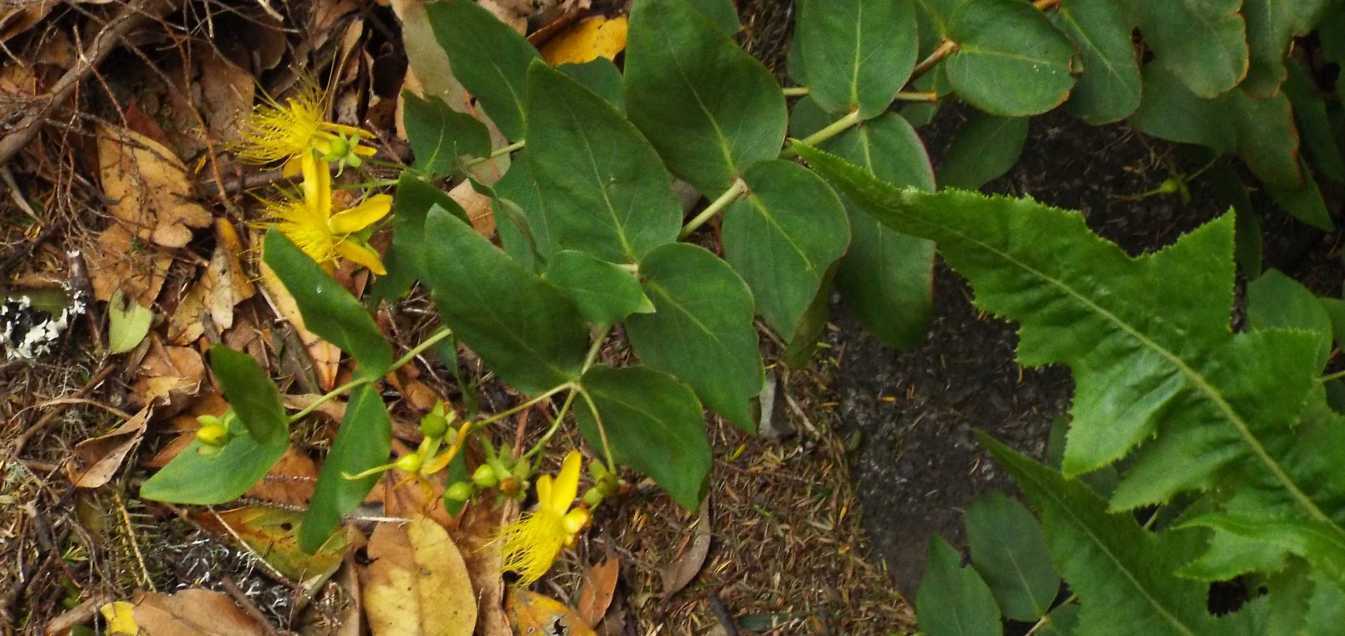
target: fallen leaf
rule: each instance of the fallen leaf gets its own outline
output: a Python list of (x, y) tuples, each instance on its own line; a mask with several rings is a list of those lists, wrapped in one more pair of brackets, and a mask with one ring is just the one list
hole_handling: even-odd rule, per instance
[(140, 441), (144, 434), (150, 410), (146, 406), (109, 433), (82, 441), (73, 448), (71, 461), (66, 465), (67, 473), (72, 483), (78, 488), (97, 488), (107, 483), (116, 472), (131, 449)]
[(596, 636), (594, 630), (571, 608), (547, 596), (516, 588), (510, 588), (506, 602), (509, 620), (514, 624), (515, 633), (522, 635), (543, 634), (564, 634), (568, 636)]
[(263, 634), (265, 630), (225, 594), (200, 588), (189, 588), (170, 595), (159, 593), (147, 593), (139, 597), (134, 604), (133, 616), (142, 633), (157, 636), (236, 636), (244, 634)]
[(202, 320), (208, 314), (217, 332), (233, 327), (235, 305), (255, 295), (255, 288), (244, 273), (238, 255), (242, 248), (234, 227), (222, 218), (215, 222), (217, 239), (211, 259), (204, 273), (183, 298), (170, 318), (168, 328), (168, 340), (174, 344), (186, 345), (201, 337), (206, 330)]
[(196, 393), (205, 375), (205, 367), (200, 353), (190, 347), (164, 346), (155, 338), (151, 344), (150, 351), (142, 362), (137, 374), (138, 378), (131, 388), (132, 401), (140, 406), (155, 405), (165, 405), (160, 414), (166, 416), (174, 414), (186, 405), (188, 399)]
[(207, 47), (204, 54), (199, 57), (202, 111), (209, 131), (216, 139), (226, 142), (232, 142), (238, 139), (241, 121), (250, 111), (254, 100), (256, 81), (252, 74), (213, 52), (211, 47)]
[(191, 518), (205, 530), (226, 539), (235, 537), (244, 543), (278, 572), (293, 581), (302, 582), (318, 577), (326, 578), (337, 570), (349, 548), (359, 542), (358, 532), (348, 526), (344, 534), (335, 534), (315, 553), (309, 554), (300, 549), (296, 532), (304, 513), (260, 506), (248, 506), (216, 513), (207, 510), (194, 512)]
[(501, 571), (502, 562), (499, 543), (496, 539), (505, 520), (517, 513), (517, 504), (510, 499), (495, 507), (486, 505), (485, 498), (478, 498), (462, 515), (456, 528), (450, 532), (461, 549), (478, 601), (478, 635), (483, 636), (513, 636), (504, 607), (505, 591)]
[(126, 296), (147, 307), (153, 306), (163, 286), (167, 272), (173, 260), (173, 255), (146, 243), (121, 224), (115, 222), (100, 234), (94, 247), (84, 251), (96, 300), (109, 301), (117, 290), (123, 291)]
[(704, 566), (712, 541), (710, 498), (708, 495), (701, 505), (693, 536), (689, 546), (678, 559), (661, 572), (664, 586), (663, 597), (668, 598), (685, 588), (696, 576)]
[(613, 18), (598, 15), (580, 21), (553, 38), (543, 47), (541, 52), (546, 61), (553, 65), (585, 63), (601, 57), (612, 60), (626, 48), (628, 21), (624, 15)]
[(134, 616), (134, 604), (126, 601), (115, 601), (103, 604), (98, 610), (106, 622), (106, 633), (110, 636), (135, 636), (140, 632)]
[(477, 621), (477, 602), (463, 557), (443, 527), (424, 516), (416, 516), (406, 525), (381, 524), (375, 530), (367, 550), (371, 563), (364, 569), (360, 578), (366, 614), (373, 634), (471, 636)]
[(97, 136), (100, 171), (104, 193), (111, 201), (108, 206), (114, 217), (139, 236), (166, 247), (182, 247), (192, 239), (192, 228), (206, 227), (213, 218), (201, 205), (193, 201), (193, 183), (181, 161), (164, 146), (144, 135), (125, 129), (100, 124)]
[[(344, 418), (347, 405), (346, 401), (338, 398), (329, 400), (319, 405), (313, 412), (323, 414), (334, 422), (340, 423)], [(286, 395), (282, 398), (287, 408), (297, 410), (303, 410), (324, 396), (316, 394), (304, 394), (302, 395)]]
[(153, 318), (153, 312), (133, 299), (127, 298), (120, 289), (113, 294), (108, 307), (109, 331), (108, 342), (109, 352), (114, 355), (127, 352), (135, 348), (146, 336)]
[(620, 571), (620, 560), (615, 556), (611, 556), (601, 563), (591, 566), (585, 573), (580, 591), (577, 610), (580, 617), (589, 625), (596, 625), (601, 622), (613, 600)]
[(488, 238), (494, 235), (496, 226), (494, 218), (491, 198), (476, 191), (470, 181), (463, 181), (449, 191), (449, 196), (462, 207), (473, 227), (480, 234)]
[(390, 471), (379, 480), (365, 501), (382, 503), (385, 514), (395, 517), (409, 517), (417, 515), (425, 515), (441, 525), (448, 526), (454, 522), (444, 506), (442, 497), (446, 487), (441, 476), (436, 475), (429, 478), (409, 478), (395, 471)]
[(300, 506), (306, 505), (314, 493), (318, 471), (315, 462), (306, 454), (290, 446), (264, 477), (246, 492), (245, 496), (251, 497), (279, 504)]

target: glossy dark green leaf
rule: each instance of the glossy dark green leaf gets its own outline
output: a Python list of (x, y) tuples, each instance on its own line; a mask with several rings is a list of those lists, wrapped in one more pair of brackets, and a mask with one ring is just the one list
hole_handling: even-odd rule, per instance
[[(689, 510), (696, 510), (706, 489), (708, 477), (713, 461), (700, 402), (690, 388), (670, 375), (642, 367), (613, 368), (598, 366), (585, 373), (580, 383), (597, 410), (614, 460), (651, 477), (679, 504)], [(581, 432), (591, 448), (603, 449), (603, 437), (589, 407), (575, 407)]]
[(1250, 65), (1245, 21), (1239, 10), (1244, 0), (1178, 0), (1163, 2), (1152, 2), (1144, 0), (1130, 0), (1128, 4), (1146, 45), (1153, 50), (1156, 64), (1181, 81), (1190, 92), (1207, 99), (1214, 98), (1237, 86), (1246, 76)]
[(1322, 176), (1338, 183), (1345, 183), (1345, 155), (1342, 155), (1341, 144), (1345, 137), (1338, 136), (1333, 129), (1325, 99), (1319, 92), (1309, 72), (1301, 63), (1292, 62), (1289, 67), (1288, 79), (1283, 87), (1293, 106), (1296, 121), (1302, 133), (1302, 141), (1314, 165)]
[(655, 249), (639, 264), (644, 288), (656, 309), (656, 313), (632, 315), (626, 322), (627, 334), (638, 356), (649, 367), (672, 374), (693, 387), (706, 405), (745, 430), (755, 429), (751, 400), (760, 393), (764, 380), (756, 330), (753, 323), (754, 303), (747, 285), (730, 266), (708, 251), (692, 245), (678, 243)]
[(1132, 125), (1145, 133), (1171, 141), (1202, 145), (1221, 153), (1236, 153), (1261, 181), (1281, 188), (1296, 189), (1304, 184), (1298, 157), (1298, 135), (1288, 99), (1282, 94), (1266, 99), (1253, 99), (1240, 89), (1227, 92), (1214, 99), (1203, 99), (1188, 89), (1174, 74), (1152, 63), (1144, 69), (1144, 93), (1141, 107), (1130, 120)]
[(426, 238), (434, 248), (427, 257), (427, 280), (444, 323), (508, 383), (526, 393), (536, 394), (576, 379), (587, 348), (588, 335), (577, 309), (559, 290), (530, 273), (456, 217), (436, 205), (426, 219)]
[(504, 251), (526, 269), (539, 274), (545, 267), (545, 259), (553, 250), (548, 221), (542, 203), (541, 194), (532, 173), (526, 149), (515, 156), (509, 170), (493, 189), (493, 205), (497, 213), (496, 225)]
[(651, 249), (676, 240), (682, 221), (682, 210), (671, 190), (671, 180), (658, 155), (645, 137), (606, 101), (539, 60), (529, 70), (528, 115), (531, 123), (526, 158), (541, 195), (551, 242), (555, 249), (577, 249), (611, 262), (636, 263)]
[(1058, 593), (1061, 580), (1051, 566), (1051, 557), (1040, 525), (1035, 517), (1021, 503), (998, 492), (991, 492), (977, 498), (965, 512), (967, 538), (973, 564), (992, 591), (1004, 616), (1012, 621), (1035, 622), (1046, 613)]
[(351, 355), (360, 364), (356, 372), (358, 377), (378, 377), (383, 375), (393, 363), (393, 352), (377, 326), (360, 302), (279, 231), (271, 230), (266, 235), (264, 242), (264, 259), (296, 301), (306, 328)]
[(1260, 98), (1268, 97), (1277, 93), (1287, 76), (1285, 61), (1289, 53), (1291, 41), (1295, 37), (1306, 35), (1316, 26), (1334, 0), (1243, 0), (1242, 13), (1245, 19), (1250, 58), (1250, 66), (1241, 87), (1250, 95)]
[(1303, 184), (1295, 188), (1284, 188), (1269, 183), (1265, 184), (1265, 190), (1278, 207), (1301, 221), (1324, 231), (1335, 231), (1334, 223), (1325, 199), (1315, 178), (1302, 159), (1299, 159), (1300, 173), (1303, 179)]
[(920, 584), (916, 599), (917, 616), (921, 631), (928, 636), (994, 636), (1003, 633), (1000, 618), (1000, 612), (990, 589), (973, 568), (962, 566), (962, 555), (941, 537), (936, 535), (930, 538), (928, 568)]
[(1141, 79), (1136, 48), (1132, 40), (1133, 27), (1124, 4), (1115, 0), (1064, 0), (1051, 15), (1053, 22), (1073, 41), (1081, 56), (1083, 69), (1067, 105), (1069, 111), (1092, 125), (1098, 125), (1118, 121), (1132, 114), (1139, 106), (1141, 99)]
[(1270, 269), (1247, 285), (1247, 317), (1252, 329), (1264, 329), (1285, 328), (1306, 330), (1313, 334), (1318, 343), (1316, 360), (1318, 368), (1324, 367), (1331, 350), (1333, 326), (1330, 316), (1320, 300), (1308, 289), (1297, 281), (1274, 269)]
[(288, 447), (288, 437), (280, 437), (260, 443), (243, 429), (237, 431), (227, 444), (209, 456), (201, 454), (202, 444), (196, 439), (177, 454), (174, 459), (143, 483), (140, 489), (140, 497), (148, 500), (197, 505), (214, 505), (228, 502), (238, 498), (264, 477), (285, 452)]
[(1029, 123), (1027, 118), (1015, 117), (1004, 117), (975, 113), (959, 131), (939, 168), (939, 180), (942, 186), (974, 190), (1006, 173), (1017, 163), (1028, 136)]
[(541, 56), (522, 36), (473, 0), (442, 0), (425, 5), (436, 38), (448, 55), (455, 76), (482, 104), (486, 112), (504, 135), (511, 140), (524, 139), (526, 128), (525, 104), (526, 74), (530, 61)]
[(1210, 167), (1206, 173), (1206, 177), (1212, 185), (1217, 202), (1221, 208), (1234, 209), (1236, 216), (1235, 239), (1235, 257), (1239, 270), (1250, 279), (1260, 275), (1262, 268), (1263, 239), (1261, 228), (1261, 212), (1252, 204), (1245, 185), (1237, 171), (1230, 161), (1223, 160)]
[(249, 355), (222, 345), (215, 345), (210, 352), (211, 368), (220, 386), (225, 399), (253, 438), (265, 445), (273, 446), (278, 445), (283, 446), (288, 438), (289, 423), (279, 392), (264, 369)]
[(942, 62), (949, 82), (958, 95), (978, 109), (994, 115), (1018, 117), (1044, 113), (1065, 102), (1074, 84), (1071, 60), (1075, 53), (1071, 42), (1052, 26), (1046, 18), (1029, 4), (1016, 0), (965, 0), (949, 15), (945, 25), (947, 37), (958, 44), (957, 50)]
[(831, 113), (843, 113), (858, 110), (862, 118), (869, 119), (885, 112), (897, 93), (906, 83), (914, 66), (919, 46), (914, 4), (905, 0), (805, 0), (799, 4), (794, 38), (798, 41), (802, 64), (812, 71), (809, 96)]
[(774, 160), (753, 165), (743, 176), (748, 185), (748, 194), (732, 205), (725, 214), (722, 229), (725, 258), (751, 287), (758, 312), (776, 332), (787, 338), (794, 334), (804, 314), (821, 288), (827, 269), (845, 253), (850, 240), (849, 224), (841, 201), (826, 183), (806, 169), (793, 162)]
[(409, 91), (403, 91), (404, 117), (407, 137), (414, 155), (414, 168), (428, 175), (441, 176), (453, 174), (462, 168), (462, 157), (488, 157), (491, 152), (491, 142), (488, 131), (482, 123), (469, 115), (455, 111), (438, 98), (421, 99)]
[(382, 475), (373, 475), (357, 479), (347, 479), (346, 475), (354, 475), (389, 462), (391, 430), (390, 419), (380, 393), (373, 384), (365, 384), (355, 389), (352, 393), (336, 437), (322, 465), (314, 493), (299, 530), (300, 548), (310, 553), (316, 551), (340, 524), (342, 517), (357, 508)]
[(1042, 636), (1073, 636), (1076, 632), (1079, 619), (1080, 605), (1076, 603), (1057, 607), (1050, 612), (1043, 627), (1036, 632)]
[(739, 20), (734, 0), (688, 0), (690, 5), (713, 22), (721, 34), (727, 37), (736, 34), (740, 27)]
[(559, 71), (574, 80), (582, 86), (605, 100), (618, 111), (624, 113), (625, 109), (623, 79), (620, 71), (612, 61), (602, 56), (591, 61), (579, 64), (566, 64), (556, 67)]
[(611, 324), (622, 320), (631, 313), (651, 313), (655, 310), (633, 273), (614, 264), (575, 250), (562, 250), (553, 254), (543, 278), (564, 291), (575, 303), (586, 320), (600, 324)]
[(1318, 300), (1323, 306), (1332, 324), (1332, 332), (1333, 338), (1337, 344), (1341, 344), (1345, 343), (1345, 300), (1338, 298), (1318, 298)]
[(463, 221), (467, 220), (465, 214), (445, 192), (410, 172), (404, 172), (399, 179), (393, 203), (393, 235), (391, 245), (382, 258), (389, 274), (377, 278), (368, 296), (371, 305), (376, 306), (378, 302), (399, 297), (407, 292), (415, 280), (423, 278), (424, 266), (424, 254), (428, 247), (424, 239), (424, 221), (429, 209), (437, 204), (453, 212), (461, 212)]
[(758, 161), (775, 158), (780, 153), (787, 123), (785, 99), (771, 72), (724, 36), (714, 23), (683, 0), (638, 0), (632, 11), (625, 70), (626, 104), (631, 119), (651, 141), (671, 171), (711, 198), (726, 190), (745, 168)]

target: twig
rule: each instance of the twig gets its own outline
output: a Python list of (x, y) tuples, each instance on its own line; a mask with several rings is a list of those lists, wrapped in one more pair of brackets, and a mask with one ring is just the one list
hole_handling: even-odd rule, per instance
[(41, 245), (53, 237), (61, 228), (59, 223), (53, 223), (48, 225), (37, 237), (30, 241), (22, 241), (2, 256), (0, 256), (0, 279), (5, 278), (11, 270), (21, 262), (25, 260)]
[[(43, 416), (43, 417), (21, 434), (16, 437), (12, 445), (11, 456), (17, 458), (31, 438), (46, 427), (64, 410), (65, 404), (57, 404)], [(113, 365), (105, 363), (85, 385), (78, 390), (72, 397), (82, 398), (99, 385), (114, 369)]]
[(46, 623), (44, 634), (63, 634), (74, 627), (86, 623), (97, 613), (100, 606), (109, 601), (111, 597), (104, 593), (96, 593), (75, 607), (55, 617)]
[(120, 493), (114, 491), (114, 499), (118, 507), (127, 532), (127, 537), (144, 579), (144, 583), (153, 593), (157, 591), (147, 567), (142, 553), (127, 509)]
[(265, 633), (269, 636), (279, 636), (280, 632), (276, 629), (250, 598), (238, 587), (231, 577), (226, 575), (221, 580), (221, 585), (234, 600), (252, 619), (261, 625)]
[(0, 164), (4, 164), (28, 144), (40, 129), (40, 124), (57, 104), (62, 103), (81, 82), (88, 77), (103, 60), (122, 43), (129, 32), (147, 19), (159, 18), (167, 14), (174, 4), (163, 0), (136, 0), (128, 5), (101, 30), (85, 50), (81, 51), (75, 65), (59, 78), (46, 97), (46, 103), (24, 116), (7, 136), (0, 138)]
[(12, 173), (7, 166), (0, 166), (0, 176), (3, 180), (10, 190), (11, 197), (22, 211), (40, 225), (42, 220), (28, 202), (15, 180)]

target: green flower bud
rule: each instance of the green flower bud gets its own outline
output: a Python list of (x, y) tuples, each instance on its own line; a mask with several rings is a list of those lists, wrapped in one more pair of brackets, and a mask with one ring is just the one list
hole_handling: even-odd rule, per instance
[(590, 508), (595, 508), (600, 505), (605, 497), (603, 492), (596, 486), (587, 489), (582, 497), (582, 501)]
[(447, 488), (444, 494), (445, 499), (457, 502), (465, 502), (471, 498), (475, 493), (475, 487), (469, 482), (456, 482)]
[(487, 489), (495, 487), (500, 481), (495, 471), (491, 466), (483, 464), (476, 469), (472, 476), (472, 482), (477, 486), (483, 489)]
[(419, 428), (423, 435), (428, 438), (443, 438), (449, 427), (449, 422), (443, 415), (432, 412), (421, 418)]
[(418, 453), (411, 453), (400, 457), (393, 465), (399, 471), (410, 474), (414, 474), (418, 472), (422, 465), (422, 456)]

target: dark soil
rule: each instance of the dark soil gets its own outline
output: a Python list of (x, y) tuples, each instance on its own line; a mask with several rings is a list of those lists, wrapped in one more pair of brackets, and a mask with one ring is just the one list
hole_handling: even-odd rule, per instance
[[(940, 263), (934, 281), (935, 311), (926, 341), (914, 351), (898, 352), (883, 347), (841, 309), (838, 347), (844, 347), (837, 381), (844, 425), (859, 442), (851, 463), (866, 530), (902, 593), (911, 601), (923, 573), (929, 536), (936, 533), (962, 543), (962, 511), (979, 493), (995, 489), (1014, 490), (1010, 480), (975, 443), (973, 430), (983, 430), (1022, 451), (1042, 458), (1053, 419), (1068, 412), (1073, 381), (1065, 368), (1023, 369), (1014, 360), (1015, 326), (978, 312), (971, 304), (971, 289), (954, 273)], [(1187, 158), (1172, 145), (1143, 136), (1122, 124), (1093, 127), (1060, 112), (1033, 119), (1024, 155), (1011, 172), (986, 186), (987, 192), (1029, 196), (1057, 207), (1081, 210), (1091, 228), (1132, 253), (1161, 248), (1228, 208), (1205, 178), (1191, 183), (1192, 202), (1184, 205), (1177, 196), (1127, 197), (1153, 190), (1176, 169), (1190, 175), (1204, 164)], [(1266, 217), (1266, 262), (1308, 282), (1318, 293), (1340, 294), (1340, 259), (1332, 242), (1336, 237), (1304, 226), (1269, 206), (1258, 205)], [(948, 106), (922, 132), (936, 167), (965, 117), (966, 109)]]

